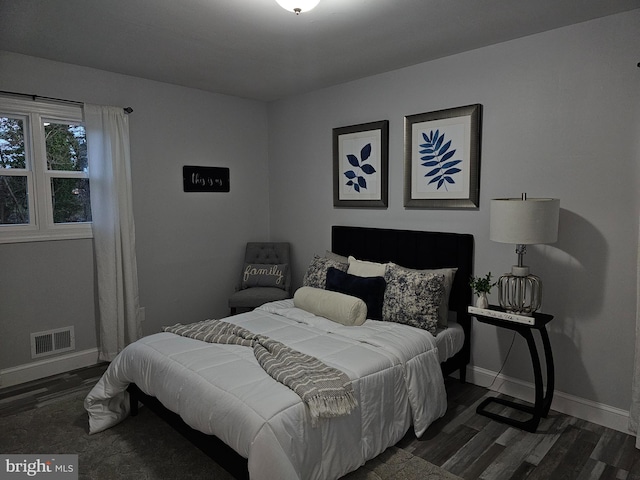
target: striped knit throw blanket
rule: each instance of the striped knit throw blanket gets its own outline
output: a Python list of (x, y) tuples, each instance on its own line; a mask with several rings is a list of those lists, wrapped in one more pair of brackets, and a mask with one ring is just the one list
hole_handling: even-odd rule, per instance
[(344, 372), (326, 365), (316, 358), (297, 351), (281, 343), (263, 335), (255, 334), (239, 326), (219, 320), (206, 320), (186, 325), (179, 324), (169, 327), (163, 327), (164, 331), (211, 343), (234, 344), (252, 347), (256, 358), (261, 367), (273, 378), (297, 393), (309, 408), (314, 427), (319, 417), (334, 417), (349, 414), (357, 405), (350, 380)]

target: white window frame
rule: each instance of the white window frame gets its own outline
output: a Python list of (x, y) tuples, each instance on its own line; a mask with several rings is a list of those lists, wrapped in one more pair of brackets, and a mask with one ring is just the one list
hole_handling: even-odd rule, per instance
[(4, 169), (0, 167), (0, 176), (27, 176), (29, 224), (11, 225), (0, 225), (0, 243), (11, 243), (86, 238), (93, 238), (92, 222), (54, 223), (51, 184), (51, 178), (88, 178), (88, 173), (48, 170), (43, 122), (79, 124), (84, 124), (82, 105), (70, 105), (0, 97), (0, 115), (24, 119), (24, 134), (26, 169)]

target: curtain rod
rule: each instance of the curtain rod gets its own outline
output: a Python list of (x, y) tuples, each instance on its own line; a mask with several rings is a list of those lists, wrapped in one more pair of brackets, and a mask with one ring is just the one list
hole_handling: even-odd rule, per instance
[[(4, 91), (0, 91), (0, 94), (4, 94), (25, 97), (31, 98), (33, 101), (37, 101), (38, 99), (55, 102), (73, 104), (82, 106), (85, 104), (82, 102), (52, 97), (43, 96), (32, 94), (27, 94), (18, 92)], [(123, 111), (128, 114), (132, 113), (133, 111), (132, 107), (124, 107)]]

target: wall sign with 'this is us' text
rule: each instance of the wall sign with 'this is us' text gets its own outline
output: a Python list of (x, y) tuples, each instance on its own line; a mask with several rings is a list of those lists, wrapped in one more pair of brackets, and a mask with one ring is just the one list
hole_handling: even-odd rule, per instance
[(217, 167), (191, 166), (183, 166), (183, 188), (184, 192), (230, 192), (230, 175), (229, 168)]

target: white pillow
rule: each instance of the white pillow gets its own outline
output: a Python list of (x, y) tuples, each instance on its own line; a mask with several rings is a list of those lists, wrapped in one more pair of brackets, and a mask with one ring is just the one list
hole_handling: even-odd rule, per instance
[(349, 255), (348, 260), (349, 266), (347, 272), (348, 274), (364, 277), (384, 277), (386, 268), (385, 264), (361, 260), (357, 259)]
[(367, 317), (367, 308), (365, 302), (359, 298), (332, 291), (311, 287), (303, 286), (296, 291), (293, 298), (294, 306), (308, 312), (328, 319), (346, 326), (355, 326), (362, 325), (365, 321)]

